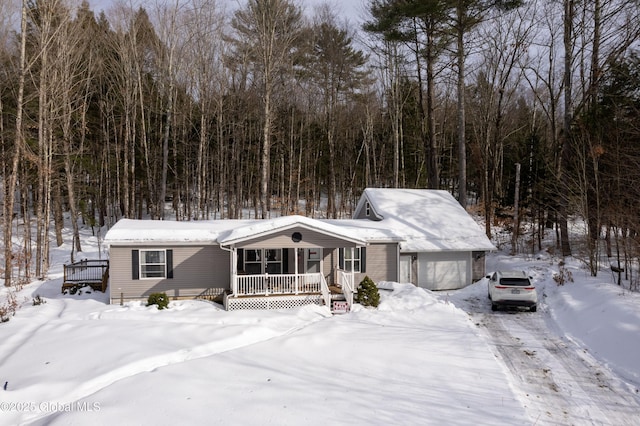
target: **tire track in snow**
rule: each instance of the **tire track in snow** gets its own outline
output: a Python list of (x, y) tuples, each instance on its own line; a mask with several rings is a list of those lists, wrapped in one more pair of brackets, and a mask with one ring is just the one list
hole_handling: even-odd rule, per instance
[(518, 323), (529, 334), (553, 357), (553, 361), (559, 362), (559, 368), (554, 368), (554, 375), (559, 378), (561, 374), (567, 374), (562, 379), (568, 386), (567, 390), (573, 401), (580, 397), (584, 398), (580, 405), (592, 424), (631, 425), (640, 425), (640, 399), (628, 390), (623, 381), (607, 368), (602, 366), (586, 351), (567, 339), (561, 339), (550, 333), (541, 333), (547, 329), (544, 318), (536, 315), (531, 316), (529, 320)]
[(556, 337), (546, 324), (542, 313), (499, 313), (476, 313), (471, 315), (481, 326), (482, 333), (505, 365), (513, 379), (512, 385), (520, 391), (523, 404), (536, 424), (555, 425), (640, 425), (640, 399), (627, 390), (621, 380), (591, 357), (581, 353), (582, 349), (570, 341)]

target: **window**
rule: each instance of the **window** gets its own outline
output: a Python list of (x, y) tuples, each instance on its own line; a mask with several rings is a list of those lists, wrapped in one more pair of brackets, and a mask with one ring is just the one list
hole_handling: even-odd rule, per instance
[(166, 275), (166, 258), (164, 250), (140, 250), (140, 278), (164, 278)]
[(370, 204), (367, 200), (365, 207), (366, 205), (365, 209), (365, 213), (366, 217), (369, 217), (370, 215)]
[(242, 271), (247, 274), (261, 274), (265, 273), (272, 274), (281, 274), (283, 270), (283, 249), (244, 249), (241, 255), (240, 248), (238, 251), (238, 267), (243, 266)]
[(172, 278), (171, 258), (172, 250), (134, 250), (134, 253), (132, 257), (134, 262), (134, 279), (168, 278)]
[(355, 272), (365, 272), (366, 250), (364, 247), (357, 247), (353, 248), (341, 248), (339, 254), (340, 258), (339, 260), (340, 268), (348, 272), (352, 271)]
[(265, 249), (266, 266), (265, 269), (266, 273), (271, 274), (282, 274), (282, 249)]
[(262, 274), (262, 250), (258, 249), (244, 249), (244, 270), (246, 274)]

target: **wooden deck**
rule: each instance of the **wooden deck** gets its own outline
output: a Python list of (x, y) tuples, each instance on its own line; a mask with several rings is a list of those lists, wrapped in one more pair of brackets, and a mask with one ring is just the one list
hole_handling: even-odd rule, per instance
[(109, 260), (93, 260), (85, 259), (75, 263), (64, 265), (64, 277), (61, 291), (69, 290), (86, 286), (90, 286), (95, 291), (105, 292), (108, 284), (109, 274)]

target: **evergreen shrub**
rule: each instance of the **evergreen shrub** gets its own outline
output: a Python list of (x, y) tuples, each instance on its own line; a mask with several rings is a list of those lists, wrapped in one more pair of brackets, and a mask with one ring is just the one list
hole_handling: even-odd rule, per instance
[(373, 281), (367, 276), (360, 282), (357, 291), (354, 301), (364, 306), (378, 307), (380, 300), (380, 295), (377, 287)]
[(168, 308), (169, 303), (169, 299), (166, 293), (153, 293), (149, 295), (148, 300), (147, 306), (156, 305), (157, 305), (158, 309), (161, 310), (167, 308)]

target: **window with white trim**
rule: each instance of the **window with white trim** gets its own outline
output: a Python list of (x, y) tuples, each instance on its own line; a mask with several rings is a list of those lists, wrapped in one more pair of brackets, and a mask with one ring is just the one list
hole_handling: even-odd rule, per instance
[(140, 277), (141, 279), (150, 278), (167, 278), (167, 263), (166, 250), (140, 250), (139, 265)]
[(353, 248), (344, 248), (340, 249), (340, 267), (345, 271), (349, 272), (353, 270), (353, 272), (365, 272), (364, 265), (364, 261), (363, 257), (366, 250), (362, 247), (357, 247)]

